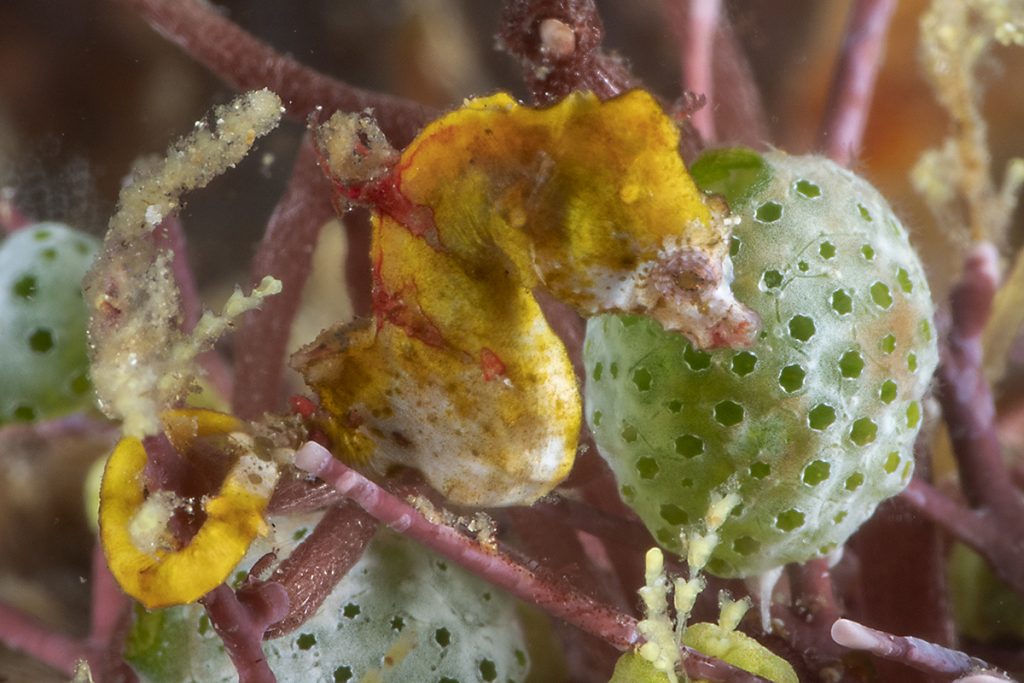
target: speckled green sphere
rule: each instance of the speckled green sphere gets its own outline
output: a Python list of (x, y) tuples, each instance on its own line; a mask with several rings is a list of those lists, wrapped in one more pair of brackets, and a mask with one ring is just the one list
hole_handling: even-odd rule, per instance
[[(279, 683), (358, 683), (365, 680), (383, 683), (520, 683), (527, 678), (531, 662), (513, 598), (413, 542), (389, 531), (381, 531), (312, 617), (290, 633), (265, 641), (262, 648)], [(125, 656), (143, 683), (179, 683), (186, 680), (207, 683), (233, 683), (239, 678), (201, 606), (193, 604), (138, 614), (127, 641)], [(313, 528), (321, 514), (273, 518), (274, 535), (256, 542), (239, 568), (240, 573), (273, 547), (283, 560)]]
[(697, 351), (681, 336), (664, 332), (657, 323), (638, 317), (604, 316), (590, 320), (585, 344), (586, 416), (601, 452), (614, 471), (622, 496), (666, 549), (680, 552), (679, 531), (699, 527), (713, 492), (729, 486), (740, 492), (742, 502), (724, 525), (707, 570), (722, 577), (748, 577), (836, 550), (873, 512), (878, 503), (903, 489), (913, 472), (912, 447), (922, 419), (922, 400), (937, 361), (931, 296), (922, 267), (901, 224), (880, 194), (863, 179), (823, 158), (729, 150), (707, 154), (691, 168), (701, 188), (724, 195), (741, 223), (735, 228), (732, 255), (736, 296), (761, 316), (763, 328), (750, 349)]
[(81, 281), (91, 264), (99, 244), (96, 238), (58, 223), (39, 223), (17, 231), (0, 244), (0, 424), (51, 417), (82, 409), (94, 400), (89, 380), (86, 338), (87, 311), (82, 296)]

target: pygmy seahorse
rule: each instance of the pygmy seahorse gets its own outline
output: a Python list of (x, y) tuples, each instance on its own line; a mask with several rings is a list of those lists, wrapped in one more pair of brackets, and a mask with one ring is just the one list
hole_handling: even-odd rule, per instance
[[(735, 300), (730, 292), (729, 225), (723, 211), (697, 190), (678, 153), (679, 129), (648, 92), (633, 91), (603, 102), (590, 93), (576, 93), (546, 110), (520, 106), (506, 93), (475, 99), (428, 125), (401, 155), (377, 154), (382, 161), (372, 177), (353, 178), (352, 164), (330, 158), (332, 170), (349, 194), (369, 202), (373, 211), (373, 318), (328, 329), (292, 360), (320, 399), (322, 422), (336, 455), (351, 463), (413, 466), (454, 503), (488, 506), (530, 503), (547, 492), (568, 474), (577, 448), (582, 403), (566, 348), (549, 326), (531, 291), (541, 286), (585, 316), (608, 312), (644, 314), (687, 336), (699, 347), (746, 345), (758, 327), (758, 317)], [(323, 145), (352, 151), (350, 160), (366, 160), (367, 144), (380, 137), (364, 119), (348, 119), (347, 134), (327, 132)]]

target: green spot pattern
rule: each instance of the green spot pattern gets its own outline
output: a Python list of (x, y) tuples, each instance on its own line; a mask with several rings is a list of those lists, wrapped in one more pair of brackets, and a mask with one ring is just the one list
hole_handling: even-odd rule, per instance
[[(744, 505), (722, 525), (708, 570), (730, 577), (751, 576), (841, 546), (882, 500), (900, 491), (911, 462), (898, 454), (911, 452), (920, 421), (920, 401), (937, 361), (934, 335), (930, 334), (933, 311), (926, 277), (902, 227), (880, 195), (863, 180), (821, 158), (791, 157), (774, 152), (763, 155), (772, 176), (747, 194), (734, 183), (728, 189), (741, 199), (730, 206), (741, 218), (734, 232), (744, 247), (733, 257), (735, 295), (759, 314), (764, 325), (756, 343), (747, 349), (695, 351), (685, 338), (639, 316), (602, 316), (589, 320), (584, 358), (589, 378), (584, 409), (602, 456), (608, 461), (629, 504), (668, 550), (680, 552), (677, 528), (700, 524), (712, 495), (737, 485)], [(640, 368), (652, 378), (650, 390), (640, 391), (630, 377), (611, 378), (607, 369), (614, 363), (635, 375)], [(708, 161), (701, 169), (708, 177), (738, 178)]]

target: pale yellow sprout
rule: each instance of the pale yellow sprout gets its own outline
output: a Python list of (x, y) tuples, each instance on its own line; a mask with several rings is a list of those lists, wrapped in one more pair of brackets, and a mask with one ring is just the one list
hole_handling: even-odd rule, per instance
[(94, 680), (88, 663), (84, 660), (78, 660), (75, 664), (75, 666), (71, 683), (93, 683)]
[(637, 630), (645, 638), (645, 642), (638, 651), (639, 656), (651, 663), (654, 669), (664, 674), (667, 680), (676, 683), (677, 679), (675, 671), (681, 657), (672, 619), (668, 612), (668, 580), (664, 572), (664, 557), (659, 548), (651, 548), (646, 554), (645, 585), (638, 591), (645, 607), (645, 617), (638, 623)]

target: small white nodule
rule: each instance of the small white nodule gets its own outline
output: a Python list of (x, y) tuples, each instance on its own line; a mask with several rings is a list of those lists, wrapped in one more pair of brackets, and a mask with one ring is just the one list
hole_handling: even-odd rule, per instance
[(324, 470), (331, 460), (332, 456), (330, 452), (320, 444), (310, 440), (299, 448), (295, 455), (295, 463), (297, 467), (316, 476), (320, 474)]
[(576, 47), (576, 38), (573, 29), (566, 23), (558, 19), (548, 18), (540, 22), (539, 33), (542, 51), (547, 55), (556, 59), (563, 59), (572, 55)]
[(971, 674), (958, 679), (953, 683), (1017, 683), (1014, 679), (1007, 678), (1000, 675), (993, 674), (982, 672)]
[(872, 650), (878, 647), (879, 641), (875, 635), (859, 623), (845, 619), (838, 619), (831, 628), (831, 636), (836, 643), (844, 647), (859, 650)]

